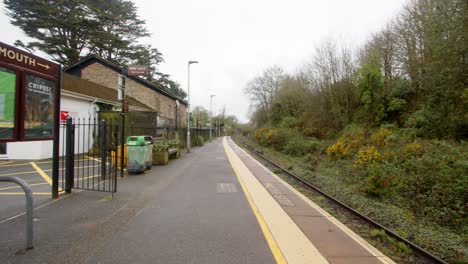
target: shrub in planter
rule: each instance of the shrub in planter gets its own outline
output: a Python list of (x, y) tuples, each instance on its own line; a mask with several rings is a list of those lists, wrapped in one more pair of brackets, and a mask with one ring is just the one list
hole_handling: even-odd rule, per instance
[(163, 165), (168, 164), (169, 160), (169, 156), (168, 152), (169, 146), (168, 144), (162, 141), (155, 141), (153, 146), (152, 163), (154, 165)]
[(175, 148), (179, 149), (179, 142), (176, 140), (167, 140), (166, 143), (168, 146), (168, 148)]

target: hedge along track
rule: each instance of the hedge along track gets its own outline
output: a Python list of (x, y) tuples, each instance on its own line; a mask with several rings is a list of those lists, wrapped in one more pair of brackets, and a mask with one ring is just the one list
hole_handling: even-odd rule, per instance
[(242, 140), (239, 141), (250, 151), (265, 161), (295, 180), (301, 183), (325, 197), (330, 201), (339, 207), (344, 209), (352, 215), (372, 226), (385, 231), (387, 235), (391, 236), (399, 241), (403, 242), (411, 248), (414, 252), (416, 254), (432, 263), (441, 263), (446, 264), (448, 263), (419, 246), (395, 233), (395, 232), (364, 215), (330, 195), (322, 190), (316, 186), (297, 176), (291, 172), (277, 164), (268, 158), (261, 154), (255, 149)]

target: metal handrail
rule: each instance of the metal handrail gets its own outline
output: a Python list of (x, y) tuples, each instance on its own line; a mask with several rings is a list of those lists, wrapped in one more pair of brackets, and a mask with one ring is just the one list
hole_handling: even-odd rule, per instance
[(21, 187), (25, 193), (26, 199), (26, 249), (32, 249), (33, 247), (33, 197), (32, 192), (28, 185), (24, 180), (17, 177), (4, 176), (0, 176), (0, 182), (12, 182), (17, 184), (21, 186)]

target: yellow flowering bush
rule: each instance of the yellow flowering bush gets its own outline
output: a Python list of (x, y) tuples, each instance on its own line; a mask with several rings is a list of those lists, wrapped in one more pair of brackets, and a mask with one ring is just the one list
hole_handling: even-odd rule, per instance
[(358, 151), (354, 165), (357, 166), (370, 164), (381, 159), (381, 156), (378, 150), (373, 146), (367, 146), (363, 147)]
[(364, 140), (364, 138), (360, 136), (355, 137), (348, 135), (344, 135), (339, 138), (336, 143), (332, 145), (327, 148), (327, 155), (330, 157), (334, 157), (343, 158), (349, 156), (353, 150), (358, 148), (359, 146), (363, 144)]
[(261, 128), (257, 130), (256, 129), (255, 136), (256, 141), (262, 144), (263, 140), (264, 139), (266, 134), (268, 130), (269, 129), (263, 128)]
[(270, 129), (266, 134), (266, 141), (268, 145), (274, 146), (280, 143), (279, 141), (280, 141), (278, 134), (278, 131), (273, 129)]
[(373, 134), (371, 136), (371, 141), (375, 143), (378, 147), (381, 147), (385, 145), (385, 139), (394, 132), (386, 128), (382, 127), (380, 129)]
[(278, 150), (280, 150), (282, 145), (284, 144), (285, 138), (284, 133), (279, 133), (282, 132), (274, 129), (263, 128), (261, 128), (255, 131), (255, 138), (258, 143), (263, 146), (273, 147)]
[(421, 155), (423, 151), (423, 145), (420, 143), (416, 142), (412, 142), (405, 145), (403, 151), (404, 157), (408, 157), (412, 156)]

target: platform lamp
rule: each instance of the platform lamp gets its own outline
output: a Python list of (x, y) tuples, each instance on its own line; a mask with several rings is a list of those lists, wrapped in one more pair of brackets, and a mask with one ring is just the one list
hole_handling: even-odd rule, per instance
[(198, 61), (190, 60), (192, 61), (188, 61), (188, 81), (187, 85), (188, 89), (187, 91), (188, 95), (188, 99), (187, 116), (187, 151), (189, 154), (190, 150), (190, 65), (193, 64), (199, 63)]

